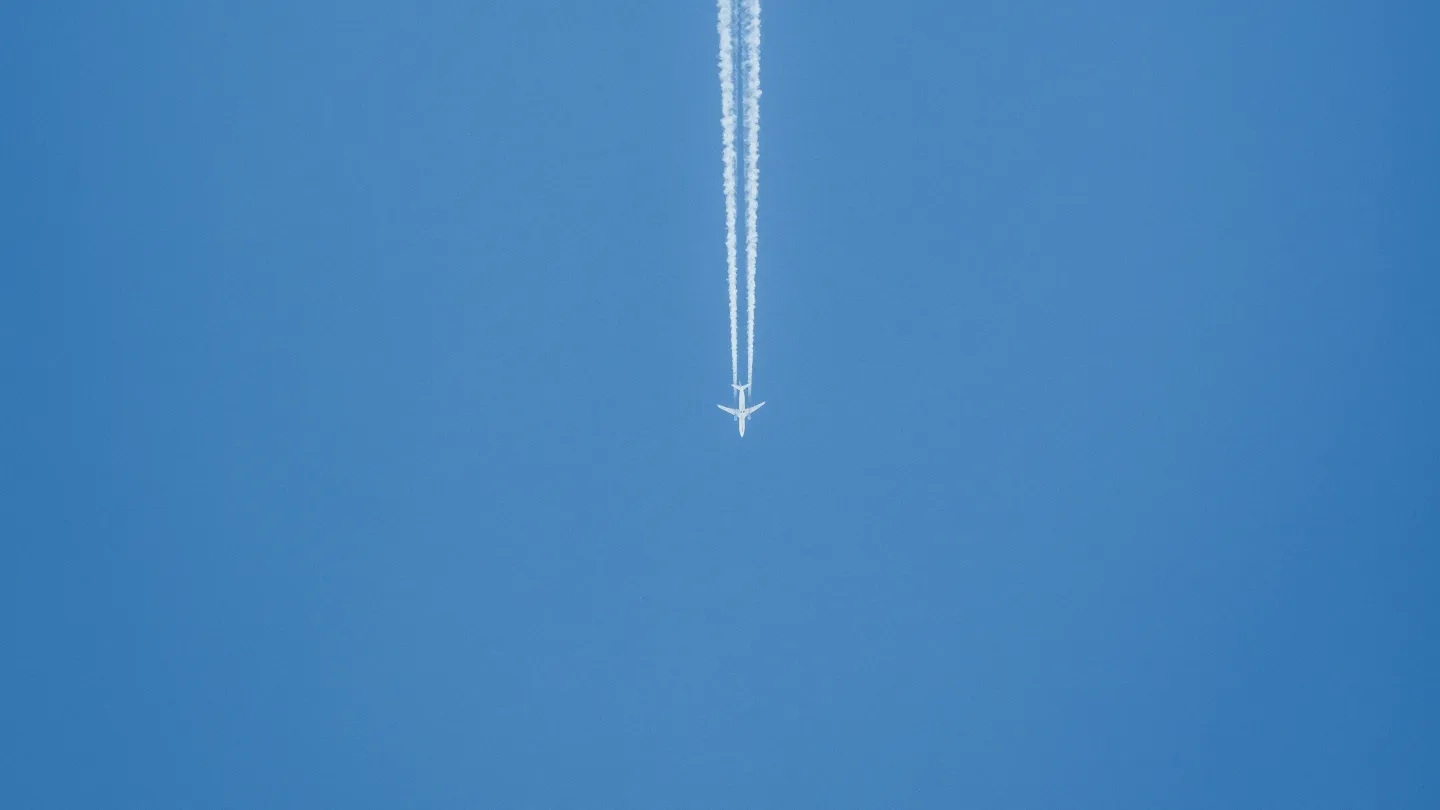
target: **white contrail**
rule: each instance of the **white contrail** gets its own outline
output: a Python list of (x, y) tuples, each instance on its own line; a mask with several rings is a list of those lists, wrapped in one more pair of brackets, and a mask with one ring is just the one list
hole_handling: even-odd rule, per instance
[(732, 33), (734, 11), (733, 0), (717, 0), (719, 16), (717, 26), (720, 39), (719, 60), (719, 73), (722, 95), (723, 160), (729, 305), (730, 351), (732, 366), (732, 385), (738, 381), (737, 243), (736, 232), (736, 148), (735, 81), (733, 55), (734, 45)]
[(756, 270), (758, 247), (758, 196), (759, 192), (758, 145), (760, 121), (759, 111), (760, 85), (760, 0), (744, 0), (743, 36), (744, 40), (743, 63), (745, 78), (743, 101), (743, 112), (746, 131), (745, 178), (747, 292), (747, 383), (753, 383), (756, 295)]

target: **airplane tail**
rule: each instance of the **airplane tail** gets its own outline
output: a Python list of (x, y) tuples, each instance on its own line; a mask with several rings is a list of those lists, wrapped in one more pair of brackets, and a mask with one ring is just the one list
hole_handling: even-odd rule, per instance
[(737, 384), (732, 384), (732, 388), (736, 390), (737, 394), (739, 392), (748, 390), (750, 387), (749, 383), (743, 385)]

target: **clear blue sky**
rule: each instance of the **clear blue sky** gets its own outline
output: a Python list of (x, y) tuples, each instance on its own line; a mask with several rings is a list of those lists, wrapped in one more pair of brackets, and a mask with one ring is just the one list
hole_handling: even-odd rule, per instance
[(0, 803), (13, 808), (784, 808), (1430, 808), (1439, 806), (1440, 451), (1439, 8), (1431, 2), (769, 2), (764, 13), (761, 254), (755, 396), (769, 401), (741, 441), (715, 403), (729, 401), (715, 11), (712, 2), (173, 2), (9, 3), (1, 13), (0, 326), (5, 364), (0, 578), (5, 694)]

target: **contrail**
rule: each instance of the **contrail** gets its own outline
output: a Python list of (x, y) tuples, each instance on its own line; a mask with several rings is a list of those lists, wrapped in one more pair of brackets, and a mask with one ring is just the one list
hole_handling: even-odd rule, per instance
[(743, 36), (744, 40), (743, 63), (745, 78), (743, 101), (746, 146), (745, 163), (746, 252), (747, 272), (747, 383), (753, 383), (756, 295), (756, 269), (758, 249), (758, 196), (759, 192), (758, 145), (760, 121), (759, 109), (760, 87), (760, 0), (744, 0)]
[(732, 29), (734, 22), (733, 0), (718, 0), (718, 31), (720, 39), (719, 60), (719, 75), (722, 93), (723, 160), (729, 305), (730, 351), (732, 366), (732, 385), (738, 382), (737, 246), (736, 231), (736, 149), (735, 78), (734, 74)]

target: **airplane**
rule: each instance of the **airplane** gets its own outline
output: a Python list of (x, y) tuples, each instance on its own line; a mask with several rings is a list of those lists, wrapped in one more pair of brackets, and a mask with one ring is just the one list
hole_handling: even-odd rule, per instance
[(754, 412), (764, 405), (763, 401), (747, 408), (745, 402), (746, 391), (751, 387), (748, 383), (744, 385), (732, 384), (738, 396), (738, 407), (733, 409), (722, 405), (716, 405), (722, 410), (734, 416), (738, 422), (740, 436), (744, 437), (746, 419)]

